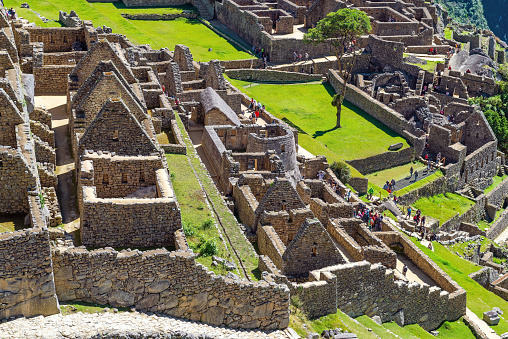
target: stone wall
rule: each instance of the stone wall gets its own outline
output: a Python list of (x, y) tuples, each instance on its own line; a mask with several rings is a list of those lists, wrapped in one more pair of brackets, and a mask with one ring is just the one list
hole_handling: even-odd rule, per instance
[(67, 52), (72, 51), (72, 46), (78, 40), (82, 45), (86, 46), (85, 30), (81, 27), (80, 28), (58, 27), (53, 28), (31, 27), (27, 27), (24, 29), (29, 33), (30, 43), (38, 42), (42, 42), (44, 46), (44, 53), (59, 52)]
[(502, 208), (506, 198), (508, 195), (508, 178), (506, 178), (497, 186), (491, 191), (490, 192), (486, 194), (486, 203), (489, 204), (496, 206), (498, 208)]
[(10, 148), (5, 148), (0, 146), (0, 213), (27, 213), (29, 209), (27, 196), (27, 192), (35, 188), (37, 184), (36, 177), (33, 173), (23, 154), (18, 149), (14, 150)]
[(508, 226), (508, 209), (506, 209), (506, 210), (502, 212), (500, 216), (491, 227), (487, 230), (486, 235), (486, 237), (493, 240), (499, 236)]
[[(266, 330), (287, 328), (289, 321), (289, 289), (284, 285), (270, 285), (265, 282), (252, 283), (244, 281), (237, 281), (221, 276), (217, 276), (195, 261), (193, 253), (181, 251), (171, 252), (161, 249), (144, 252), (136, 251), (117, 252), (111, 249), (103, 249), (90, 252), (81, 248), (57, 249), (53, 253), (55, 280), (58, 297), (63, 301), (79, 300), (87, 302), (106, 304), (116, 307), (136, 307), (136, 309), (162, 313), (195, 321), (200, 321), (213, 325), (223, 325), (233, 328), (258, 328)], [(152, 275), (156, 267), (157, 275)]]
[(60, 313), (58, 302), (55, 292), (55, 286), (49, 240), (49, 233), (47, 229), (35, 228), (26, 230), (0, 234), (0, 288), (2, 292), (0, 296), (1, 309), (0, 314), (1, 319), (13, 316), (19, 316), (30, 317), (40, 315), (48, 315)]
[(292, 72), (281, 71), (277, 70), (261, 69), (231, 69), (225, 71), (226, 75), (233, 79), (236, 79), (246, 81), (264, 82), (281, 83), (291, 82), (314, 81), (319, 81), (323, 78), (321, 74), (311, 74)]
[(347, 163), (357, 169), (361, 174), (366, 175), (366, 174), (386, 169), (402, 165), (411, 162), (414, 151), (414, 148), (410, 147), (399, 151), (390, 151), (370, 157), (366, 158), (347, 161)]
[(404, 205), (408, 205), (412, 204), (422, 197), (428, 197), (444, 193), (449, 192), (447, 182), (445, 177), (440, 177), (433, 181), (408, 193), (405, 194), (398, 197), (399, 202)]
[(472, 207), (462, 214), (458, 215), (447, 221), (442, 223), (440, 227), (443, 230), (448, 231), (455, 230), (459, 229), (461, 223), (465, 222), (466, 223), (476, 223), (480, 220), (485, 216), (485, 195), (481, 195), (475, 199), (475, 203)]
[(176, 20), (174, 19), (181, 18), (194, 19), (198, 18), (198, 13), (193, 13), (184, 12), (180, 13), (174, 13), (156, 14), (152, 13), (140, 14), (135, 14), (121, 13), (121, 16), (129, 20), (139, 20), (158, 21), (160, 20), (165, 21)]
[(73, 65), (64, 65), (60, 66), (52, 65), (40, 67), (33, 67), (33, 72), (35, 79), (35, 91), (38, 93), (50, 92), (51, 93), (62, 93), (66, 92), (67, 88), (67, 80), (68, 76), (71, 72), (75, 66)]

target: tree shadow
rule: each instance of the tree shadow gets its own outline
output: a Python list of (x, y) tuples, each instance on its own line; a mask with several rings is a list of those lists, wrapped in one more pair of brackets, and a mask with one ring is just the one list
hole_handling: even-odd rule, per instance
[(340, 127), (335, 126), (332, 128), (327, 130), (321, 131), (315, 131), (313, 135), (312, 136), (314, 139), (318, 137), (320, 137), (327, 133), (331, 132), (339, 128)]

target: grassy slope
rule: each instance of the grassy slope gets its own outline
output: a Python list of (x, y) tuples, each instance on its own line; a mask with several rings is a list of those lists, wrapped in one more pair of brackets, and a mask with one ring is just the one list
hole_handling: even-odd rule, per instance
[[(176, 119), (182, 134), (185, 143), (187, 147), (187, 157), (195, 171), (208, 195), (215, 210), (220, 217), (224, 228), (221, 227), (221, 232), (225, 232), (231, 241), (242, 260), (243, 264), (247, 271), (247, 273), (252, 280), (256, 280), (260, 278), (258, 266), (258, 257), (254, 249), (241, 230), (234, 215), (229, 210), (208, 173), (205, 167), (200, 160), (184, 127), (178, 115), (176, 115)], [(243, 275), (239, 265), (238, 260), (230, 247), (229, 242), (227, 245), (232, 256), (228, 258), (236, 262), (241, 274)], [(209, 257), (209, 262), (204, 262), (207, 266), (212, 263)], [(171, 161), (168, 166), (171, 168)], [(190, 174), (195, 178), (194, 173)]]
[(473, 201), (457, 194), (449, 193), (445, 193), (426, 198), (427, 197), (421, 198), (412, 205), (416, 209), (420, 209), (423, 215), (427, 215), (440, 220), (441, 224), (458, 214), (462, 214), (467, 211), (470, 207), (474, 205)]
[[(481, 267), (459, 257), (442, 245), (436, 242), (433, 243), (434, 247), (434, 252), (421, 245), (414, 237), (410, 239), (455, 281), (463, 288), (467, 291), (467, 306), (482, 319), (483, 312), (490, 310), (494, 307), (500, 307), (506, 315), (508, 311), (508, 303), (493, 293), (485, 289), (480, 285), (469, 277), (469, 274), (479, 270)], [(498, 325), (492, 327), (499, 335), (508, 331), (508, 322), (503, 315)]]
[[(470, 256), (474, 253), (476, 246), (474, 248), (468, 249), (467, 248), (468, 245), (472, 243), (476, 243), (476, 241), (471, 241), (467, 242), (461, 242), (448, 246), (448, 247), (451, 251), (459, 253), (462, 256), (466, 255)], [(494, 246), (498, 246), (497, 244), (490, 239), (483, 237), (482, 238), (481, 242), (481, 247), (480, 252), (484, 252), (489, 248), (491, 244), (494, 244)]]
[[(279, 118), (286, 118), (306, 132), (313, 140), (317, 141), (335, 153), (338, 158), (348, 160), (363, 158), (386, 152), (392, 143), (403, 142), (405, 147), (408, 147), (407, 142), (400, 136), (347, 101), (342, 107), (341, 129), (335, 129), (336, 115), (336, 109), (330, 105), (334, 92), (332, 87), (327, 84), (259, 85), (248, 87), (241, 86), (246, 82), (239, 82), (231, 80), (233, 84), (250, 96), (264, 103), (270, 112)], [(309, 140), (302, 140), (305, 144)], [(301, 145), (307, 149), (306, 145)]]
[(490, 192), (499, 185), (502, 181), (508, 177), (508, 175), (501, 176), (494, 176), (493, 179), (493, 183), (488, 187), (484, 190), (484, 194), (486, 194)]
[[(89, 3), (84, 0), (67, 1), (63, 0), (41, 0), (30, 3), (31, 10), (19, 8), (23, 0), (5, 0), (5, 7), (14, 7), (20, 15), (43, 27), (50, 27), (60, 26), (58, 22), (49, 22), (45, 24), (35, 15), (34, 10), (49, 19), (58, 21), (59, 9), (68, 12), (74, 9), (81, 19), (93, 21), (94, 26), (106, 25), (112, 28), (114, 33), (125, 34), (134, 44), (148, 44), (155, 49), (166, 47), (173, 51), (175, 44), (185, 44), (190, 48), (196, 61), (207, 61), (212, 59), (229, 60), (251, 58), (249, 54), (239, 50), (225, 39), (219, 36), (197, 20), (178, 19), (171, 21), (145, 21), (124, 19), (120, 13), (173, 13), (178, 12), (189, 7), (165, 8), (133, 8), (126, 9), (115, 3)], [(207, 48), (213, 48), (210, 53)]]
[(411, 167), (415, 170), (419, 171), (426, 168), (425, 164), (418, 162), (414, 163), (410, 163), (399, 166), (394, 167), (380, 171), (371, 173), (366, 176), (370, 182), (378, 186), (382, 187), (387, 180), (395, 179), (397, 181), (401, 179), (405, 178), (409, 176), (409, 172)]

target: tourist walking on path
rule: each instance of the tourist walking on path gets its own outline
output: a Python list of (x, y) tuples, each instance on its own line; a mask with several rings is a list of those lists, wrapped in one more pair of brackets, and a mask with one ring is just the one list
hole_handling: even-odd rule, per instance
[(372, 187), (370, 187), (368, 191), (369, 195), (369, 200), (371, 200), (373, 195), (374, 191)]
[(402, 272), (404, 276), (406, 276), (408, 269), (407, 265), (405, 264), (404, 264)]
[(411, 206), (409, 206), (407, 210), (407, 219), (410, 219), (411, 217)]
[(410, 172), (410, 178), (411, 178), (413, 174), (413, 170), (414, 171), (412, 166), (411, 165)]
[(417, 169), (414, 173), (415, 176), (415, 180), (414, 181), (416, 182), (418, 177), (418, 173)]

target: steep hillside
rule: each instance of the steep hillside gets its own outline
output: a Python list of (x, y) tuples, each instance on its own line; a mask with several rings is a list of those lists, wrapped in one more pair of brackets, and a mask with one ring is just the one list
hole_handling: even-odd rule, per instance
[(491, 30), (499, 37), (506, 42), (508, 39), (508, 0), (482, 0), (483, 3), (484, 15)]

